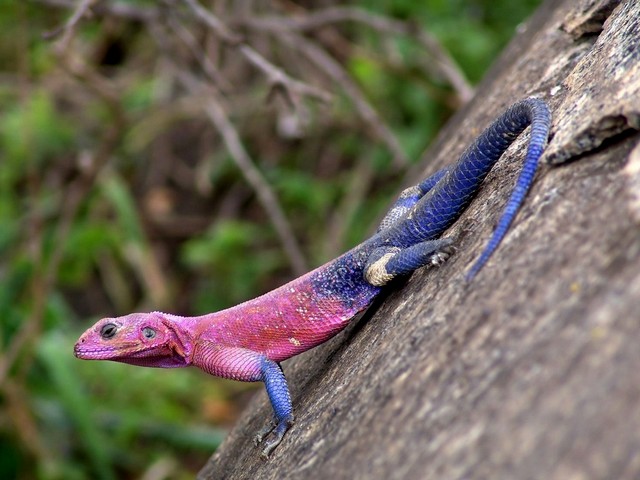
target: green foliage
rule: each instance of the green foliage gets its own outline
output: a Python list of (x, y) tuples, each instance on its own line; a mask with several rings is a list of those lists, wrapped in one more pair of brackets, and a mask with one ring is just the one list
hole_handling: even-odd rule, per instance
[(158, 80), (154, 78), (147, 79), (142, 79), (131, 86), (131, 87), (123, 96), (123, 107), (129, 112), (133, 114), (147, 112), (149, 108), (153, 107), (154, 96), (154, 92), (158, 86)]
[(54, 108), (52, 100), (47, 92), (42, 90), (33, 91), (26, 103), (13, 106), (4, 113), (0, 123), (0, 144), (8, 159), (15, 163), (17, 169), (19, 165), (24, 165), (31, 160), (35, 161), (38, 167), (43, 167), (42, 162), (49, 156), (58, 155), (71, 148), (73, 137), (73, 131), (65, 120)]
[(67, 356), (60, 346), (65, 346), (70, 349), (69, 341), (60, 335), (52, 334), (42, 338), (39, 344), (39, 355), (42, 365), (46, 370), (47, 376), (51, 379), (56, 397), (76, 428), (78, 433), (83, 439), (82, 447), (86, 449), (86, 453), (99, 478), (107, 480), (115, 478), (109, 459), (108, 450), (102, 446), (108, 444), (103, 432), (95, 427), (92, 419), (91, 404), (87, 397), (82, 394), (82, 389), (79, 378), (71, 364), (72, 359)]
[[(222, 221), (215, 224), (209, 232), (201, 237), (189, 240), (183, 247), (183, 259), (186, 265), (202, 272), (197, 295), (194, 300), (194, 310), (198, 313), (204, 313), (221, 309), (246, 300), (262, 289), (266, 280), (277, 268), (282, 266), (282, 256), (276, 251), (260, 247), (266, 235), (263, 230), (253, 223), (234, 221)], [(259, 261), (245, 252), (259, 251)]]
[(65, 285), (81, 286), (90, 280), (93, 268), (96, 263), (96, 259), (103, 255), (110, 250), (116, 249), (121, 236), (112, 228), (103, 222), (93, 222), (88, 219), (83, 220), (79, 219), (72, 227), (65, 241), (63, 253), (64, 262), (60, 270), (59, 277), (60, 282)]
[[(182, 452), (197, 450), (209, 452), (215, 449), (224, 436), (220, 430), (196, 424), (193, 412), (199, 412), (207, 399), (223, 397), (219, 382), (202, 381), (196, 371), (163, 371), (167, 378), (164, 382), (158, 381), (157, 372), (141, 369), (134, 370), (122, 365), (102, 363), (96, 364), (80, 363), (67, 354), (72, 350), (71, 338), (59, 329), (42, 337), (38, 350), (38, 359), (42, 369), (40, 373), (51, 380), (47, 385), (36, 383), (31, 401), (47, 432), (55, 434), (44, 438), (48, 450), (53, 453), (51, 463), (47, 466), (49, 473), (61, 478), (122, 478), (118, 470), (123, 465), (133, 468), (141, 468), (147, 461), (145, 451), (151, 446), (163, 455), (171, 457)], [(60, 460), (76, 437), (82, 439), (74, 455), (77, 459), (88, 458), (88, 463), (78, 463), (75, 467)], [(146, 449), (132, 448), (143, 438), (147, 444)], [(203, 384), (198, 396), (193, 395), (193, 384)], [(96, 399), (107, 397), (109, 402), (95, 404)], [(128, 385), (117, 389), (116, 385)]]
[[(141, 478), (160, 465), (168, 478), (190, 478), (222, 440), (225, 428), (238, 414), (232, 402), (251, 386), (221, 381), (192, 370), (155, 370), (105, 362), (81, 362), (73, 357), (73, 341), (98, 318), (140, 310), (163, 309), (178, 313), (198, 314), (230, 306), (273, 288), (292, 276), (290, 263), (266, 211), (199, 108), (208, 96), (184, 98), (174, 69), (166, 67), (172, 41), (159, 48), (152, 39), (172, 34), (171, 30), (150, 32), (145, 24), (97, 14), (82, 21), (62, 57), (55, 41), (42, 38), (68, 20), (70, 12), (31, 2), (0, 2), (0, 249), (0, 470), (3, 478), (37, 479)], [(336, 100), (329, 106), (306, 100), (300, 103), (306, 115), (301, 137), (282, 137), (276, 128), (282, 112), (291, 113), (291, 106), (279, 97), (266, 102), (267, 82), (255, 68), (237, 62), (231, 47), (206, 46), (206, 55), (231, 77), (223, 102), (242, 142), (277, 197), (310, 265), (318, 265), (362, 240), (372, 229), (403, 180), (388, 148), (356, 112), (353, 99), (319, 72), (311, 83), (333, 91)], [(383, 35), (367, 26), (350, 22), (338, 26), (330, 50), (399, 142), (410, 162), (416, 162), (457, 103), (450, 85), (429, 75), (428, 58), (412, 38)], [(408, 20), (436, 37), (473, 82), (477, 82), (521, 22), (539, 1), (439, 0), (407, 0), (381, 1), (364, 0), (353, 4), (401, 20)], [(179, 51), (187, 60), (180, 67), (202, 75), (189, 47), (182, 43)], [(306, 79), (307, 63), (296, 60), (282, 68), (294, 77)], [(278, 65), (293, 56), (275, 42), (268, 59)], [(117, 1), (135, 7), (157, 7), (156, 0)], [(191, 31), (194, 41), (213, 42), (211, 35)]]
[(302, 218), (305, 227), (317, 225), (317, 222), (322, 222), (339, 197), (338, 186), (331, 181), (317, 182), (309, 172), (281, 168), (272, 170), (268, 177), (285, 208), (292, 213), (292, 221)]

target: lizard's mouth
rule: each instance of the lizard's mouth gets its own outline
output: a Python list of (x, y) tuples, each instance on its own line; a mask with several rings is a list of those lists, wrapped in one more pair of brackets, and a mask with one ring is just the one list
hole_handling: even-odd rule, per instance
[(121, 344), (116, 347), (111, 345), (96, 346), (88, 347), (79, 342), (74, 346), (74, 353), (77, 358), (87, 360), (108, 360), (138, 366), (162, 368), (171, 368), (188, 366), (190, 362), (173, 350), (156, 346), (146, 346), (131, 342), (126, 344)]
[(79, 341), (74, 347), (74, 354), (78, 359), (95, 360), (112, 360), (117, 361), (121, 358), (125, 357), (130, 358), (147, 357), (151, 355), (143, 355), (151, 349), (147, 347), (142, 347), (138, 344), (133, 342), (121, 344), (116, 347), (115, 345), (93, 346), (89, 347), (84, 345)]

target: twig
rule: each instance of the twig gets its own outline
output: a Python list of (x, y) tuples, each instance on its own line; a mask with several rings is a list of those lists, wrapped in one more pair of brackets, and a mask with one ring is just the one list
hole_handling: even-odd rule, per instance
[(184, 43), (200, 65), (205, 74), (223, 91), (228, 91), (232, 88), (228, 81), (221, 75), (208, 57), (199, 46), (196, 39), (190, 31), (176, 18), (172, 16), (167, 16), (167, 25), (173, 30), (178, 38)]
[(206, 25), (212, 30), (224, 41), (230, 44), (238, 44), (242, 42), (241, 36), (234, 33), (227, 28), (225, 24), (212, 13), (200, 5), (197, 0), (182, 0), (189, 8), (197, 19)]
[[(14, 337), (10, 346), (6, 353), (0, 360), (0, 389), (8, 374), (20, 355), (30, 343), (34, 341), (42, 323), (47, 297), (53, 287), (63, 255), (63, 248), (76, 216), (84, 199), (90, 192), (96, 176), (100, 169), (110, 158), (125, 127), (125, 118), (115, 97), (114, 90), (108, 81), (77, 61), (73, 62), (67, 51), (58, 50), (60, 65), (75, 77), (85, 80), (85, 84), (104, 100), (111, 111), (113, 119), (110, 128), (106, 130), (103, 141), (88, 168), (67, 188), (64, 203), (54, 236), (53, 249), (46, 265), (41, 266), (42, 272), (35, 277), (32, 284), (33, 303), (31, 313)], [(38, 239), (37, 251), (42, 253), (44, 239), (42, 234)], [(25, 371), (29, 362), (23, 361), (21, 368)]]
[(75, 31), (77, 25), (84, 16), (90, 14), (92, 6), (96, 3), (97, 0), (80, 0), (72, 14), (65, 24), (51, 31), (43, 33), (43, 37), (48, 40), (49, 40), (63, 33), (63, 35), (59, 43), (58, 48), (63, 51), (67, 48)]
[[(110, 2), (99, 2), (90, 9), (97, 14), (104, 15), (109, 15), (135, 21), (148, 22), (159, 18), (159, 11), (157, 8), (145, 7), (138, 7), (127, 4), (108, 1)], [(38, 3), (57, 8), (70, 9), (75, 7), (77, 3), (72, 0), (36, 0)]]
[[(255, 17), (233, 20), (232, 25), (242, 25), (256, 29), (269, 30), (276, 33), (286, 30), (308, 32), (331, 24), (348, 21), (364, 24), (378, 31), (407, 36), (418, 42), (435, 61), (433, 66), (429, 63), (422, 63), (426, 68), (435, 67), (437, 72), (450, 83), (457, 93), (462, 103), (466, 103), (472, 96), (474, 91), (459, 67), (437, 40), (427, 32), (416, 28), (409, 23), (399, 21), (355, 7), (331, 7), (311, 12), (297, 18), (290, 18), (277, 16)], [(331, 100), (330, 93), (291, 78), (280, 69), (269, 62), (265, 63), (254, 57), (249, 60), (266, 74), (272, 86), (281, 82), (290, 91), (313, 97), (327, 102)], [(95, 13), (146, 22), (157, 20), (160, 16), (160, 9), (149, 7), (139, 7), (117, 2), (99, 2), (90, 9)], [(230, 31), (225, 24), (194, 0), (183, 0), (187, 3), (196, 17), (214, 31), (224, 40), (231, 44), (241, 42), (241, 38)], [(76, 6), (73, 0), (35, 0), (39, 3), (59, 8), (72, 8)], [(44, 35), (57, 35), (61, 31), (54, 31)], [(244, 51), (243, 56), (251, 55), (251, 51)], [(283, 73), (284, 79), (280, 78)]]
[(29, 401), (30, 395), (24, 390), (24, 384), (8, 380), (3, 386), (3, 405), (4, 415), (8, 416), (14, 424), (17, 437), (21, 439), (21, 445), (27, 448), (30, 453), (42, 463), (44, 467), (53, 467), (55, 461), (53, 452), (43, 444), (42, 437), (38, 429), (38, 423), (34, 417)]
[(306, 15), (295, 18), (282, 17), (278, 16), (253, 17), (234, 22), (234, 24), (244, 25), (280, 33), (284, 30), (307, 32), (332, 24), (348, 21), (360, 23), (379, 31), (412, 38), (420, 44), (424, 49), (436, 62), (438, 73), (448, 81), (456, 91), (462, 102), (466, 103), (473, 95), (473, 89), (456, 63), (448, 54), (435, 37), (423, 30), (406, 23), (380, 15), (355, 7), (330, 7), (325, 9), (310, 12)]
[(321, 48), (299, 35), (291, 34), (278, 36), (292, 48), (301, 52), (339, 85), (353, 102), (360, 115), (376, 136), (382, 140), (393, 155), (393, 161), (396, 166), (404, 167), (408, 162), (406, 155), (392, 131), (387, 127), (373, 107), (368, 102), (359, 88), (340, 64)]
[(285, 91), (292, 101), (296, 101), (299, 97), (306, 96), (328, 103), (334, 98), (331, 94), (319, 88), (293, 78), (281, 69), (266, 59), (252, 47), (242, 41), (241, 37), (233, 33), (214, 15), (202, 6), (195, 0), (182, 0), (190, 9), (196, 19), (208, 27), (229, 44), (237, 47), (239, 52), (253, 65), (265, 74), (272, 89), (280, 87)]
[[(308, 270), (307, 263), (284, 213), (275, 194), (256, 166), (241, 142), (239, 134), (223, 109), (220, 100), (215, 92), (209, 90), (206, 95), (203, 107), (210, 121), (220, 133), (231, 156), (247, 181), (255, 191), (260, 202), (270, 218), (283, 245), (285, 252), (291, 263), (293, 272), (299, 276)], [(188, 90), (195, 93), (202, 89), (198, 81), (184, 70), (177, 71), (178, 77)]]
[[(256, 166), (241, 142), (239, 135), (223, 108), (215, 92), (208, 91), (204, 103), (204, 109), (210, 121), (220, 133), (231, 156), (247, 181), (255, 191), (261, 204), (269, 216), (283, 244), (284, 249), (290, 261), (295, 275), (301, 275), (308, 270), (306, 261), (290, 226), (275, 194)], [(179, 71), (178, 75), (181, 82), (193, 93), (201, 89), (194, 77), (184, 71)]]
[[(275, 194), (256, 166), (241, 142), (240, 136), (224, 110), (222, 99), (215, 90), (209, 87), (206, 92), (204, 103), (200, 102), (207, 116), (215, 128), (220, 134), (229, 153), (247, 182), (256, 193), (258, 199), (271, 221), (282, 243), (285, 253), (289, 259), (294, 274), (301, 275), (308, 270), (307, 263), (284, 213)], [(167, 56), (167, 62), (173, 69), (178, 79), (192, 95), (202, 94), (204, 87), (200, 81), (186, 70), (176, 65), (173, 57)], [(166, 39), (157, 26), (151, 26), (150, 32), (162, 51), (168, 51)]]
[(351, 230), (353, 226), (352, 222), (357, 211), (363, 204), (375, 175), (375, 170), (371, 162), (363, 161), (359, 161), (351, 173), (349, 174), (350, 178), (347, 184), (346, 193), (334, 210), (328, 223), (326, 238), (323, 245), (322, 254), (324, 258), (334, 258), (344, 250), (346, 237), (347, 233)]
[[(63, 254), (63, 248), (77, 213), (84, 199), (90, 192), (96, 175), (100, 168), (108, 159), (116, 144), (120, 134), (120, 125), (115, 125), (106, 134), (104, 143), (91, 164), (89, 171), (85, 172), (71, 185), (65, 189), (66, 194), (61, 216), (56, 229), (53, 243), (54, 247), (47, 265), (43, 267), (42, 272), (33, 279), (32, 290), (33, 302), (31, 314), (24, 322), (14, 337), (9, 348), (0, 363), (0, 386), (2, 386), (8, 373), (26, 346), (35, 339), (42, 323), (47, 298), (50, 291), (53, 287)], [(40, 252), (43, 248), (44, 238), (40, 238), (38, 248)], [(24, 362), (23, 368), (28, 363)]]

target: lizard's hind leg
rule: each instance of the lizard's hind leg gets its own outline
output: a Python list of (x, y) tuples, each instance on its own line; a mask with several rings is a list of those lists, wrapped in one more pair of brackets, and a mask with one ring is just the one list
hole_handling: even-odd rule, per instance
[(404, 248), (388, 246), (378, 248), (370, 255), (364, 270), (364, 276), (367, 282), (375, 286), (383, 286), (398, 276), (406, 275), (421, 267), (428, 265), (440, 265), (447, 260), (454, 250), (452, 246), (453, 241), (449, 238), (442, 238), (418, 243), (412, 246)]
[(408, 188), (402, 191), (399, 197), (387, 213), (378, 227), (377, 232), (383, 231), (405, 216), (410, 209), (427, 193), (446, 175), (451, 167), (445, 167), (429, 177), (419, 184)]

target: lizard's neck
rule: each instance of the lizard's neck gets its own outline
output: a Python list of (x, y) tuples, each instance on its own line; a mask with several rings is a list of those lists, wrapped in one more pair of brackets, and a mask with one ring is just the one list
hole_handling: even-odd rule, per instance
[(161, 313), (166, 321), (165, 324), (173, 333), (175, 343), (174, 348), (175, 353), (182, 357), (187, 365), (191, 364), (196, 340), (201, 329), (202, 317), (186, 317), (165, 313)]

